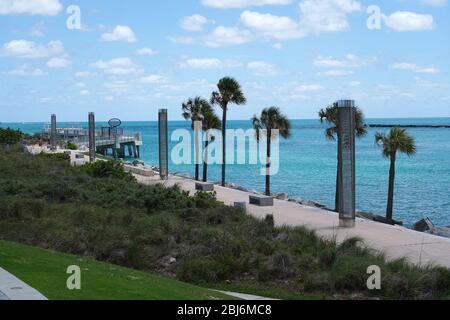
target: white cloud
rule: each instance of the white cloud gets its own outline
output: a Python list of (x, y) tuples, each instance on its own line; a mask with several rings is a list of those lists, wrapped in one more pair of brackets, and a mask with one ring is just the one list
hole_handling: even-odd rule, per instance
[(150, 75), (143, 77), (139, 80), (144, 83), (148, 83), (155, 84), (164, 83), (167, 81), (166, 77), (165, 77), (161, 75)]
[(277, 5), (287, 5), (292, 3), (292, 0), (202, 0), (202, 4), (206, 6), (215, 8), (219, 9), (242, 8), (250, 6), (254, 6)]
[(267, 62), (263, 61), (254, 61), (247, 64), (247, 68), (257, 75), (274, 75), (279, 74), (279, 71), (276, 66)]
[(93, 67), (101, 69), (107, 74), (116, 75), (123, 75), (138, 74), (143, 72), (134, 64), (130, 58), (118, 58), (107, 61), (100, 60), (92, 64)]
[(223, 61), (219, 59), (215, 58), (204, 58), (202, 59), (198, 58), (195, 58), (191, 59), (187, 59), (180, 64), (181, 67), (186, 67), (200, 69), (213, 69), (238, 67), (242, 65), (239, 61), (231, 60), (225, 60)]
[(51, 41), (46, 45), (39, 45), (34, 42), (25, 40), (13, 40), (4, 44), (0, 51), (0, 56), (7, 56), (23, 58), (44, 58), (59, 55), (64, 52), (64, 47), (62, 41)]
[(401, 62), (403, 63), (397, 63), (390, 66), (394, 69), (403, 70), (407, 70), (412, 71), (417, 73), (430, 74), (435, 74), (440, 73), (440, 70), (432, 66), (426, 66), (426, 67), (411, 63)]
[(297, 90), (301, 92), (316, 92), (324, 90), (324, 87), (320, 85), (314, 84), (304, 84), (297, 87)]
[(398, 32), (408, 32), (419, 31), (434, 30), (434, 19), (432, 15), (426, 14), (418, 14), (413, 12), (403, 11), (397, 11), (388, 16), (383, 15), (383, 18), (386, 25), (391, 29)]
[(61, 11), (63, 7), (59, 0), (0, 0), (0, 15), (15, 15), (19, 14), (40, 15), (48, 15), (52, 16), (56, 15)]
[(196, 39), (192, 37), (169, 37), (169, 40), (174, 43), (181, 44), (195, 44), (201, 42)]
[(301, 14), (300, 22), (301, 28), (312, 34), (317, 34), (327, 32), (337, 32), (349, 29), (348, 14), (362, 10), (362, 6), (360, 2), (355, 0), (303, 0), (299, 3)]
[(234, 27), (229, 27), (219, 26), (210, 34), (205, 37), (202, 41), (203, 44), (210, 47), (219, 47), (231, 45), (238, 45), (242, 44), (247, 43), (251, 40), (251, 32), (248, 30), (242, 30), (238, 28)]
[(42, 21), (38, 22), (40, 23), (35, 24), (32, 28), (30, 32), (30, 36), (37, 37), (43, 37), (45, 32), (45, 23)]
[(332, 57), (327, 57), (319, 56), (314, 60), (314, 65), (318, 67), (333, 68), (352, 68), (365, 66), (378, 60), (374, 57), (370, 58), (363, 58), (353, 54), (347, 54), (345, 57), (340, 59)]
[(278, 49), (279, 49), (279, 50), (283, 48), (283, 44), (281, 43), (275, 43), (273, 46), (273, 48)]
[(15, 69), (4, 72), (2, 73), (4, 74), (16, 76), (42, 76), (46, 74), (40, 69), (39, 68), (35, 68), (27, 64), (25, 64)]
[(47, 66), (50, 68), (56, 69), (60, 69), (68, 67), (73, 63), (67, 58), (63, 57), (54, 57), (56, 58), (52, 58), (47, 62)]
[(359, 81), (351, 81), (349, 84), (349, 86), (354, 87), (360, 86), (361, 82)]
[(240, 17), (240, 21), (244, 27), (252, 30), (258, 36), (269, 39), (272, 38), (278, 40), (298, 39), (306, 35), (299, 27), (299, 24), (291, 18), (284, 16), (278, 16), (270, 14), (263, 14), (251, 11), (244, 11)]
[(85, 96), (90, 94), (89, 90), (85, 90), (87, 89), (83, 90), (80, 91), (80, 95)]
[(117, 25), (111, 33), (105, 33), (101, 36), (101, 40), (107, 42), (123, 42), (132, 43), (137, 41), (137, 38), (134, 32), (129, 26)]
[(141, 48), (143, 49), (136, 50), (135, 53), (136, 55), (141, 56), (150, 56), (158, 54), (158, 52), (152, 49), (148, 48)]
[[(269, 40), (284, 41), (301, 38), (309, 35), (318, 34), (326, 32), (337, 32), (349, 29), (348, 14), (361, 11), (363, 7), (359, 1), (355, 0), (301, 0), (299, 5), (300, 7), (300, 16), (298, 20), (287, 16), (282, 16), (266, 13), (261, 13), (247, 10), (241, 13), (239, 21), (237, 25), (231, 27), (219, 26), (212, 32), (204, 36), (198, 37), (186, 37), (170, 38), (172, 42), (184, 44), (201, 44), (210, 47), (219, 47), (244, 44), (256, 40)], [(239, 0), (227, 1), (204, 0), (204, 5), (206, 2), (211, 6), (218, 8), (243, 8), (257, 3), (261, 4), (278, 3), (288, 4), (293, 1), (276, 0), (270, 1), (243, 1)]]
[(345, 76), (349, 76), (354, 74), (354, 72), (350, 70), (344, 70), (340, 69), (342, 70), (329, 70), (325, 72), (320, 73), (318, 74), (324, 76), (329, 77), (334, 77)]
[(78, 71), (80, 72), (76, 72), (75, 75), (76, 77), (85, 78), (90, 77), (94, 74), (88, 71)]
[(180, 23), (180, 27), (185, 30), (188, 31), (193, 32), (197, 32), (202, 31), (205, 25), (210, 22), (206, 17), (196, 14), (194, 15), (185, 17), (181, 19)]
[(421, 2), (422, 4), (434, 7), (442, 7), (447, 5), (447, 0), (421, 0)]

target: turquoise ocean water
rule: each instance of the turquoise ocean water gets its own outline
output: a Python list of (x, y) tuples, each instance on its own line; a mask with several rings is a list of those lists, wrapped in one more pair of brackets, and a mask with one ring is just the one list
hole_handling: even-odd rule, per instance
[[(430, 217), (437, 225), (450, 226), (450, 129), (439, 129), (421, 128), (408, 130), (416, 139), (418, 147), (418, 154), (412, 159), (400, 155), (397, 164), (397, 173), (395, 203), (395, 217), (410, 225), (424, 217)], [(293, 133), (291, 139), (280, 143), (280, 172), (272, 178), (272, 192), (285, 192), (292, 196), (320, 202), (330, 207), (334, 207), (334, 198), (336, 174), (336, 143), (326, 140), (324, 134), (325, 127), (316, 120), (293, 120)], [(380, 151), (374, 143), (374, 134), (378, 131), (384, 131), (388, 129), (370, 129), (368, 136), (357, 141), (357, 206), (359, 210), (384, 214), (387, 196), (389, 161), (383, 158)], [(142, 159), (150, 164), (158, 165), (157, 122), (126, 122), (122, 124), (126, 131), (143, 132), (144, 146), (141, 152)], [(227, 180), (249, 189), (264, 190), (264, 177), (260, 175), (260, 165), (229, 165), (227, 171)], [(369, 119), (367, 123), (386, 124), (450, 125), (450, 118), (427, 119)], [(12, 123), (0, 125), (2, 127), (18, 128), (27, 133), (40, 132), (45, 123)], [(229, 129), (240, 128), (245, 129), (250, 128), (250, 121), (229, 121)], [(193, 166), (176, 166), (172, 164), (169, 171), (193, 174)], [(217, 182), (220, 178), (220, 166), (212, 166), (209, 171), (209, 179)], [(170, 122), (170, 131), (181, 128), (190, 129), (189, 122)], [(58, 127), (70, 126), (70, 123), (59, 123)]]

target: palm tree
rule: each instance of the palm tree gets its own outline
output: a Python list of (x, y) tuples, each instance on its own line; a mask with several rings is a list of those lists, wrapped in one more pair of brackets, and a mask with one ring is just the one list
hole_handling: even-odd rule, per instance
[[(201, 112), (202, 107), (210, 104), (206, 100), (200, 97), (193, 98), (189, 99), (182, 104), (182, 109), (183, 113), (182, 114), (183, 118), (187, 120), (191, 120), (192, 124), (192, 129), (195, 129), (195, 122), (202, 121)], [(200, 143), (198, 135), (196, 133), (194, 138), (195, 142), (195, 180), (199, 181), (200, 157)]]
[(394, 190), (395, 183), (396, 163), (397, 153), (398, 151), (405, 154), (409, 157), (415, 155), (417, 150), (414, 138), (404, 129), (397, 127), (390, 130), (387, 134), (377, 133), (375, 137), (376, 144), (382, 148), (384, 156), (390, 160), (389, 184), (388, 199), (386, 217), (388, 223), (392, 223), (393, 219), (393, 212)]
[(222, 186), (225, 186), (226, 180), (226, 139), (227, 117), (227, 113), (229, 104), (241, 105), (245, 105), (247, 101), (242, 91), (241, 85), (233, 78), (225, 77), (220, 80), (217, 86), (219, 91), (213, 91), (211, 98), (211, 104), (215, 104), (220, 106), (223, 110), (222, 125)]
[(204, 160), (203, 167), (203, 182), (207, 182), (208, 170), (208, 158), (209, 146), (210, 142), (214, 141), (214, 136), (211, 136), (210, 130), (215, 130), (213, 129), (219, 130), (223, 127), (220, 119), (215, 113), (213, 109), (209, 104), (205, 104), (201, 109), (201, 113), (203, 120), (202, 124), (202, 128), (206, 135), (205, 140)]
[[(271, 143), (272, 139), (276, 137), (274, 130), (278, 130), (279, 134), (285, 139), (289, 138), (291, 134), (291, 124), (288, 118), (283, 114), (279, 108), (275, 107), (271, 107), (263, 110), (260, 119), (255, 115), (252, 119), (253, 128), (255, 129), (256, 133), (256, 138), (259, 144), (261, 137), (265, 132), (267, 140), (267, 151), (266, 174), (266, 189), (265, 193), (268, 197), (271, 195), (270, 186), (270, 179), (271, 157)], [(266, 130), (262, 133), (261, 130)]]
[[(335, 141), (339, 139), (339, 111), (338, 104), (334, 103), (333, 105), (323, 109), (319, 111), (319, 115), (321, 123), (326, 123), (331, 125), (325, 132), (326, 138), (332, 141)], [(355, 133), (357, 138), (364, 137), (367, 133), (366, 126), (365, 128), (364, 114), (360, 108), (356, 107), (355, 118)], [(339, 187), (339, 181), (341, 173), (340, 170), (340, 163), (339, 154), (340, 152), (338, 143), (338, 147), (337, 158), (338, 156), (337, 165), (336, 185), (335, 200), (335, 212), (339, 211), (339, 198), (340, 194)]]

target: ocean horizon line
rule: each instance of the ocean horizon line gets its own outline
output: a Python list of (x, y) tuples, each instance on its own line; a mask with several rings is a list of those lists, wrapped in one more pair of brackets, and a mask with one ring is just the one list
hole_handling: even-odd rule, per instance
[[(366, 117), (366, 121), (377, 120), (418, 120), (425, 119), (423, 120), (432, 119), (445, 119), (450, 120), (450, 114), (449, 116), (435, 117), (382, 117), (384, 118), (376, 117)], [(1, 124), (37, 124), (48, 123), (51, 121), (8, 121), (4, 122), (0, 121)], [(121, 119), (122, 122), (132, 123), (143, 122), (157, 122), (157, 119), (143, 120), (127, 120)], [(57, 122), (64, 123), (87, 123), (87, 118), (82, 120), (60, 120)], [(320, 121), (320, 119), (316, 118), (294, 118), (290, 121)], [(169, 122), (184, 122), (187, 120), (181, 119), (176, 119), (172, 120), (169, 120)], [(229, 119), (229, 121), (251, 121), (248, 119)], [(101, 120), (97, 119), (96, 122), (108, 122), (110, 119)]]

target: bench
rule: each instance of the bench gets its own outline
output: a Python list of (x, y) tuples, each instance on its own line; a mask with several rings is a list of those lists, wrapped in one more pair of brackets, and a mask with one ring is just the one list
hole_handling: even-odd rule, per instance
[(209, 183), (197, 182), (196, 181), (195, 188), (197, 191), (210, 192), (214, 191), (214, 185), (213, 183)]
[(237, 208), (241, 209), (245, 211), (247, 206), (246, 202), (234, 202), (234, 207)]
[(251, 195), (249, 196), (250, 204), (258, 206), (266, 207), (267, 206), (272, 206), (274, 205), (274, 201), (273, 197), (271, 197), (260, 195)]

